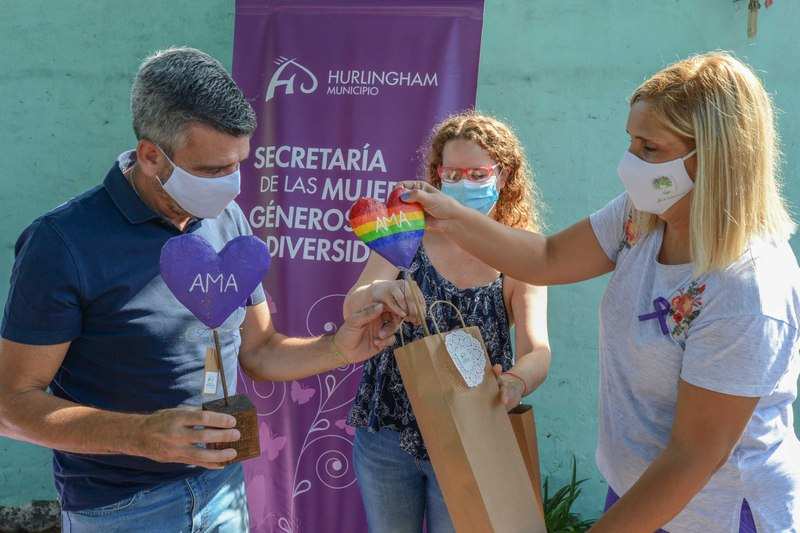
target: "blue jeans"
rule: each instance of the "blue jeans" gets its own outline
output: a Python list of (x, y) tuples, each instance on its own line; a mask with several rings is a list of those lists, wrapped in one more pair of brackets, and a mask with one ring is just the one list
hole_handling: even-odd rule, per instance
[(428, 533), (451, 533), (455, 532), (430, 461), (420, 461), (399, 447), (399, 433), (388, 429), (375, 433), (359, 427), (355, 436), (354, 453), (354, 465), (366, 512), (370, 533), (421, 533), (425, 520)]
[(138, 493), (129, 498), (111, 505), (88, 510), (62, 512), (62, 533), (100, 532), (105, 533), (117, 532), (213, 533), (237, 533), (249, 531), (249, 520), (242, 467), (239, 463), (220, 470), (208, 470), (194, 477), (162, 485)]

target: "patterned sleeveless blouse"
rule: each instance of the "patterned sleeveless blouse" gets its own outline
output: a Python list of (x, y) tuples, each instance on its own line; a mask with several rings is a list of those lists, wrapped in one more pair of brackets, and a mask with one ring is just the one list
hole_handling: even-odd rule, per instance
[[(481, 332), (492, 364), (500, 364), (505, 372), (513, 366), (513, 356), (508, 317), (503, 296), (504, 279), (502, 274), (490, 284), (461, 290), (440, 275), (435, 269), (421, 246), (408, 272), (399, 276), (410, 276), (419, 286), (429, 308), (435, 300), (448, 300), (462, 312), (466, 326), (478, 326)], [(384, 428), (400, 432), (400, 448), (421, 460), (430, 460), (396, 362), (392, 348), (387, 348), (364, 364), (363, 375), (348, 420), (349, 425), (376, 431)], [(443, 332), (462, 327), (456, 311), (446, 305), (437, 305), (432, 311), (433, 319), (428, 318), (428, 324), (432, 331), (434, 319)], [(423, 328), (406, 323), (401, 327), (407, 343), (424, 337)]]

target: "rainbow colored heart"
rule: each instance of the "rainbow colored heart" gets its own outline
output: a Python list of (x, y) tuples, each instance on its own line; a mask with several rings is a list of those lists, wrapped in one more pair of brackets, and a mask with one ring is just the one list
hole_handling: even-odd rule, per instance
[(390, 195), (385, 205), (372, 198), (360, 198), (351, 208), (349, 216), (350, 224), (356, 236), (392, 264), (400, 268), (409, 268), (423, 238), (425, 227), (425, 218), (424, 211), (420, 205), (403, 202), (400, 198), (403, 188), (397, 187)]

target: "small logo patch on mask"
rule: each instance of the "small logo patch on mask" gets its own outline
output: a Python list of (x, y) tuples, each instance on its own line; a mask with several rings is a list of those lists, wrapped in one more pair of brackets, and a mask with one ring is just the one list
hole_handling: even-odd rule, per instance
[(674, 183), (669, 177), (665, 176), (661, 176), (654, 179), (652, 183), (653, 184), (653, 188), (659, 191), (663, 194), (669, 194), (673, 192), (674, 187)]

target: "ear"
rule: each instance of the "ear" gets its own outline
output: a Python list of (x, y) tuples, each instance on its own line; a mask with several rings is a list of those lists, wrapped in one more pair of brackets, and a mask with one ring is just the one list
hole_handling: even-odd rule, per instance
[(507, 181), (510, 173), (508, 169), (504, 167), (500, 167), (500, 171), (498, 174), (498, 183), (497, 181), (498, 192), (504, 188)]
[(163, 175), (166, 167), (168, 166), (165, 156), (157, 146), (152, 141), (145, 139), (140, 139), (136, 147), (137, 164), (142, 174), (151, 177), (157, 176), (162, 180), (168, 177), (169, 173), (165, 176)]

